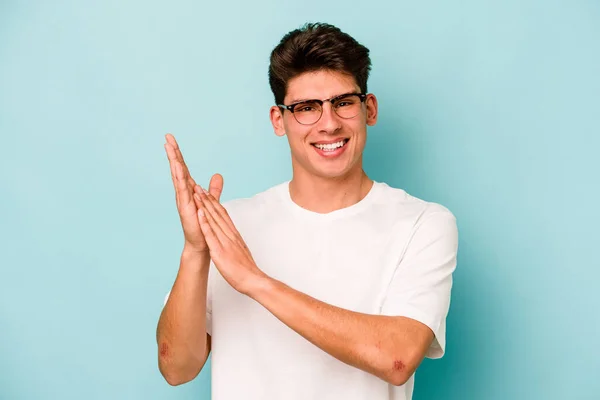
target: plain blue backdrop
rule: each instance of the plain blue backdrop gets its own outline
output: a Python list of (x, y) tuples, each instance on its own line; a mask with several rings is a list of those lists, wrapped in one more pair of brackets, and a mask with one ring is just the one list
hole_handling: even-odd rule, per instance
[(0, 399), (209, 399), (210, 369), (205, 369), (193, 382), (177, 387), (168, 386), (157, 369), (155, 329), (165, 296), (175, 277), (183, 241), (163, 145), (165, 132), (175, 133), (194, 176), (203, 183), (216, 171), (225, 176), (224, 200), (249, 196), (292, 177), (287, 140), (274, 136), (267, 114), (273, 100), (267, 82), (268, 55), (282, 35), (310, 20), (334, 23), (371, 49), (373, 69), (368, 89), (380, 98), (380, 121), (369, 132), (364, 167), (371, 177), (448, 207), (457, 217), (460, 235), (459, 256), (448, 326), (447, 354), (442, 360), (426, 360), (417, 373), (415, 400), (600, 399), (599, 316), (600, 178), (600, 4), (595, 1), (420, 1), (323, 2), (255, 0), (251, 2), (21, 1), (2, 0), (0, 8)]

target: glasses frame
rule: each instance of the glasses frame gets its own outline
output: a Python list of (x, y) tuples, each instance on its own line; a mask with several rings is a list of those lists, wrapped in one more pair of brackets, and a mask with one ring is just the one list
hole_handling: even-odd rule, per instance
[[(333, 103), (337, 100), (349, 96), (354, 95), (359, 97), (361, 103), (364, 103), (368, 95), (363, 93), (349, 92), (351, 93), (346, 93), (327, 99), (319, 100), (321, 99), (310, 99), (301, 101), (288, 105), (282, 104), (278, 104), (277, 106), (288, 110), (294, 115), (294, 119), (300, 124), (305, 125), (312, 125), (317, 123), (321, 118), (323, 114), (323, 106), (325, 102), (330, 102), (333, 108)], [(321, 108), (321, 113), (318, 119), (314, 122), (309, 124), (301, 123), (296, 117), (294, 111), (294, 107), (300, 104), (308, 102), (314, 102), (318, 104)], [(340, 116), (334, 108), (334, 112), (335, 112), (337, 116), (343, 119), (350, 119), (356, 117), (344, 117)]]

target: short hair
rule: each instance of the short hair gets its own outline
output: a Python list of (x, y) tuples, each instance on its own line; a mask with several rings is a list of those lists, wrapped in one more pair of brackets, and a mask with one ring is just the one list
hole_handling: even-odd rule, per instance
[(368, 49), (349, 35), (332, 25), (324, 23), (308, 23), (300, 28), (287, 33), (273, 50), (270, 57), (269, 74), (269, 83), (277, 104), (282, 104), (284, 99), (289, 81), (302, 73), (323, 70), (337, 71), (353, 76), (362, 93), (367, 93), (367, 82), (371, 68), (371, 62)]

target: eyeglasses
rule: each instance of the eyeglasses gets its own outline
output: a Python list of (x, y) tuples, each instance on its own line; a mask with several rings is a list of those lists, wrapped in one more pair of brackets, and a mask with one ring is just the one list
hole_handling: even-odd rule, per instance
[(310, 125), (319, 121), (323, 112), (323, 103), (330, 102), (336, 114), (341, 118), (348, 119), (355, 117), (360, 113), (361, 105), (365, 100), (368, 95), (360, 93), (347, 93), (329, 99), (321, 100), (316, 99), (303, 101), (288, 105), (277, 105), (290, 111), (298, 123), (305, 125)]

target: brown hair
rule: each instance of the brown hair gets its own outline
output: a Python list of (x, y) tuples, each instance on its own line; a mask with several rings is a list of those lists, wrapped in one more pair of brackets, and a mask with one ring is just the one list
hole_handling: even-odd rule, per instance
[(282, 104), (289, 80), (302, 73), (323, 70), (329, 70), (341, 72), (353, 76), (362, 93), (367, 93), (367, 82), (371, 66), (368, 49), (360, 44), (356, 40), (333, 25), (322, 23), (308, 23), (302, 27), (287, 33), (273, 50), (270, 57), (269, 74), (269, 84), (274, 95), (276, 104)]

